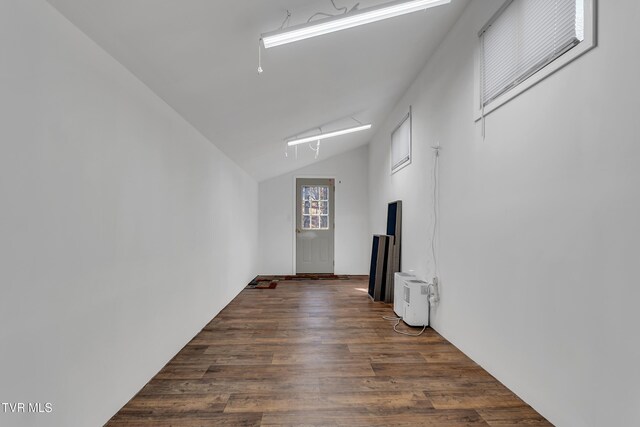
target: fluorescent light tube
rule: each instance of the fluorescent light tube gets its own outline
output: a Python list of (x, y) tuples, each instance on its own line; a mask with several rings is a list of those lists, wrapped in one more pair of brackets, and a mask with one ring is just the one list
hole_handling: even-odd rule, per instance
[(310, 22), (309, 23), (263, 34), (261, 37), (265, 48), (269, 48), (334, 32), (394, 17), (449, 3), (452, 0), (416, 0), (408, 1), (404, 0), (402, 1), (396, 1), (346, 14)]
[(358, 126), (335, 131), (326, 133), (322, 133), (318, 135), (300, 138), (288, 140), (287, 143), (288, 146), (292, 146), (309, 142), (317, 141), (329, 138), (356, 132), (370, 129), (372, 127), (371, 123), (366, 125)]

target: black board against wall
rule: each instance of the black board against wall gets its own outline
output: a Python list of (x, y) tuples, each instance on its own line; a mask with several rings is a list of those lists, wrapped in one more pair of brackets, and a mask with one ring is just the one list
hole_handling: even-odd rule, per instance
[(386, 293), (385, 285), (387, 274), (389, 254), (391, 243), (393, 237), (385, 235), (374, 235), (373, 237), (371, 263), (368, 292), (369, 296), (375, 301), (379, 301), (385, 299)]
[(397, 252), (397, 267), (399, 272), (401, 267), (400, 263), (401, 257), (401, 246), (402, 214), (402, 201), (396, 201), (388, 204), (387, 225), (386, 235), (394, 236), (394, 246)]
[(385, 291), (382, 297), (384, 301), (389, 303), (393, 302), (394, 294), (393, 284), (394, 278), (394, 274), (401, 271), (401, 249), (402, 215), (402, 201), (396, 201), (388, 203), (387, 222), (387, 235), (391, 236), (388, 254), (385, 283), (384, 287)]
[(388, 204), (387, 221), (387, 227), (386, 234), (396, 236), (399, 231), (399, 226), (402, 225), (398, 222), (399, 214), (401, 220), (401, 209), (402, 201), (396, 201)]
[(378, 261), (378, 255), (379, 245), (380, 241), (379, 236), (374, 235), (373, 237), (371, 258), (369, 279), (368, 294), (372, 299), (374, 295), (375, 286), (376, 272)]

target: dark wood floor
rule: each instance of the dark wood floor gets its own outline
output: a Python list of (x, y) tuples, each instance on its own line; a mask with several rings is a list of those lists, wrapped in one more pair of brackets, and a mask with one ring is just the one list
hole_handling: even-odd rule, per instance
[(113, 417), (107, 426), (477, 426), (550, 425), (547, 421), (471, 360), (430, 328), (421, 337), (407, 337), (393, 332), (392, 323), (381, 319), (394, 314), (390, 305), (371, 302), (367, 296), (365, 279), (291, 282), (282, 282), (274, 289), (246, 289), (209, 324), (123, 408)]

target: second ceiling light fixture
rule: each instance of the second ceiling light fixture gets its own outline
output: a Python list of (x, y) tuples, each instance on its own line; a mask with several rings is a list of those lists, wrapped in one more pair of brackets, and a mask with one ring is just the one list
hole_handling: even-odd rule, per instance
[(342, 15), (327, 18), (263, 34), (261, 39), (265, 48), (270, 48), (355, 27), (414, 12), (449, 3), (451, 0), (405, 0), (387, 3), (377, 6), (360, 10), (356, 10)]
[(362, 125), (325, 133), (321, 133), (316, 135), (300, 138), (294, 138), (287, 140), (287, 146), (293, 146), (305, 143), (312, 142), (334, 137), (370, 129), (373, 126), (370, 124), (365, 124), (367, 125)]

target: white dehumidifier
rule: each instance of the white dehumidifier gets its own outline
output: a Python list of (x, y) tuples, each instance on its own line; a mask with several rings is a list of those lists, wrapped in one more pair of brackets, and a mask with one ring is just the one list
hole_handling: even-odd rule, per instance
[(402, 299), (403, 303), (403, 312), (400, 316), (407, 325), (412, 326), (429, 326), (429, 285), (426, 281), (415, 279), (410, 279), (405, 281), (403, 288), (404, 295)]
[(403, 317), (404, 309), (404, 285), (407, 280), (416, 279), (414, 275), (410, 273), (400, 272), (396, 272), (394, 275), (394, 294), (393, 307), (395, 314), (399, 317)]

